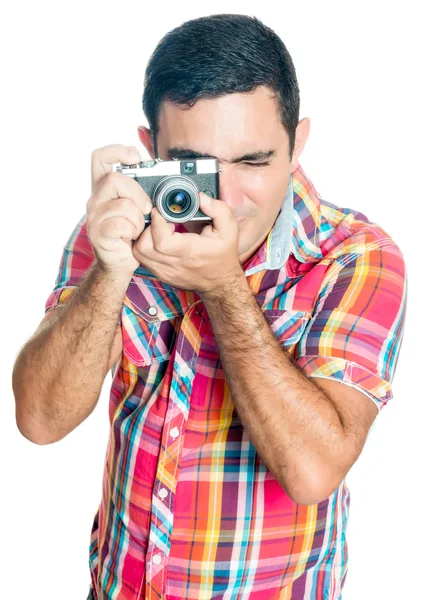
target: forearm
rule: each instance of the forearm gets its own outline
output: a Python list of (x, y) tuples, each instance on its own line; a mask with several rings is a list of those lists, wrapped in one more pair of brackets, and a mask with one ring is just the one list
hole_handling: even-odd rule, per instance
[(243, 272), (218, 293), (203, 294), (202, 298), (209, 314), (220, 357), (233, 402), (254, 446), (261, 458), (286, 492), (294, 499), (302, 494), (306, 499), (308, 490), (320, 489), (320, 483), (334, 467), (343, 451), (344, 431), (341, 421), (331, 401), (291, 360), (281, 347), (268, 325), (249, 287)]
[(19, 428), (28, 437), (37, 443), (50, 443), (61, 439), (80, 424), (95, 409), (107, 370), (112, 346), (118, 326), (118, 318), (131, 276), (111, 275), (101, 270), (95, 261), (82, 279), (76, 292), (66, 305), (57, 310), (57, 315), (29, 340), (20, 353), (16, 361), (13, 373), (13, 387), (16, 403), (16, 417)]

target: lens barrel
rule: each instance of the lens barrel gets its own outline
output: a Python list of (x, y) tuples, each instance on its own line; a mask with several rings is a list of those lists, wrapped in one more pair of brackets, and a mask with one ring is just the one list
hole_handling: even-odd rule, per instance
[(162, 179), (154, 190), (153, 197), (153, 202), (161, 213), (163, 217), (170, 221), (178, 223), (188, 221), (198, 212), (200, 205), (200, 199), (197, 187), (190, 178), (183, 176), (169, 176)]

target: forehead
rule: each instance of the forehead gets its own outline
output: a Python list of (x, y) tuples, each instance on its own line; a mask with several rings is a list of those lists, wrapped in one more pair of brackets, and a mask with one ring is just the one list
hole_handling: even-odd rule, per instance
[(205, 147), (205, 139), (208, 143), (208, 147), (216, 145), (223, 146), (230, 144), (233, 149), (235, 143), (239, 143), (241, 149), (254, 140), (261, 139), (265, 145), (272, 142), (276, 143), (279, 137), (284, 141), (287, 136), (281, 123), (278, 103), (272, 91), (267, 88), (259, 87), (254, 92), (229, 94), (213, 99), (200, 99), (194, 106), (178, 105), (166, 100), (162, 105), (158, 125), (158, 140), (169, 146), (178, 146), (189, 145), (200, 150)]

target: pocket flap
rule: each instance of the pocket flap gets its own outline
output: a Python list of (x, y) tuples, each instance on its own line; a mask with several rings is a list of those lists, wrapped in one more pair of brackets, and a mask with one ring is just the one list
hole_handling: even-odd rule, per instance
[(169, 360), (180, 323), (184, 311), (179, 298), (173, 288), (156, 279), (134, 275), (131, 280), (124, 299), (121, 315), (123, 342), (123, 352), (128, 359), (137, 366), (144, 366)]

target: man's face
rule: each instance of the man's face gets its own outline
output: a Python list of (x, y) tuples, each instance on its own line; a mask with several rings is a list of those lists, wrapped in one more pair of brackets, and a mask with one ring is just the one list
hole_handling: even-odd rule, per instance
[[(280, 121), (277, 102), (270, 90), (263, 86), (248, 94), (231, 94), (215, 99), (202, 99), (190, 108), (179, 106), (168, 101), (163, 103), (159, 121), (157, 144), (158, 157), (164, 160), (180, 159), (198, 153), (217, 158), (221, 171), (219, 175), (219, 199), (228, 204), (239, 222), (240, 235), (239, 242), (240, 265), (244, 264), (256, 251), (266, 238), (274, 223), (283, 202), (291, 173), (296, 167), (289, 160), (289, 138)], [(273, 153), (269, 158), (253, 160), (247, 159), (233, 163), (234, 159), (258, 152)], [(200, 233), (205, 223), (185, 222), (187, 231)], [(186, 152), (173, 150), (186, 148)]]

